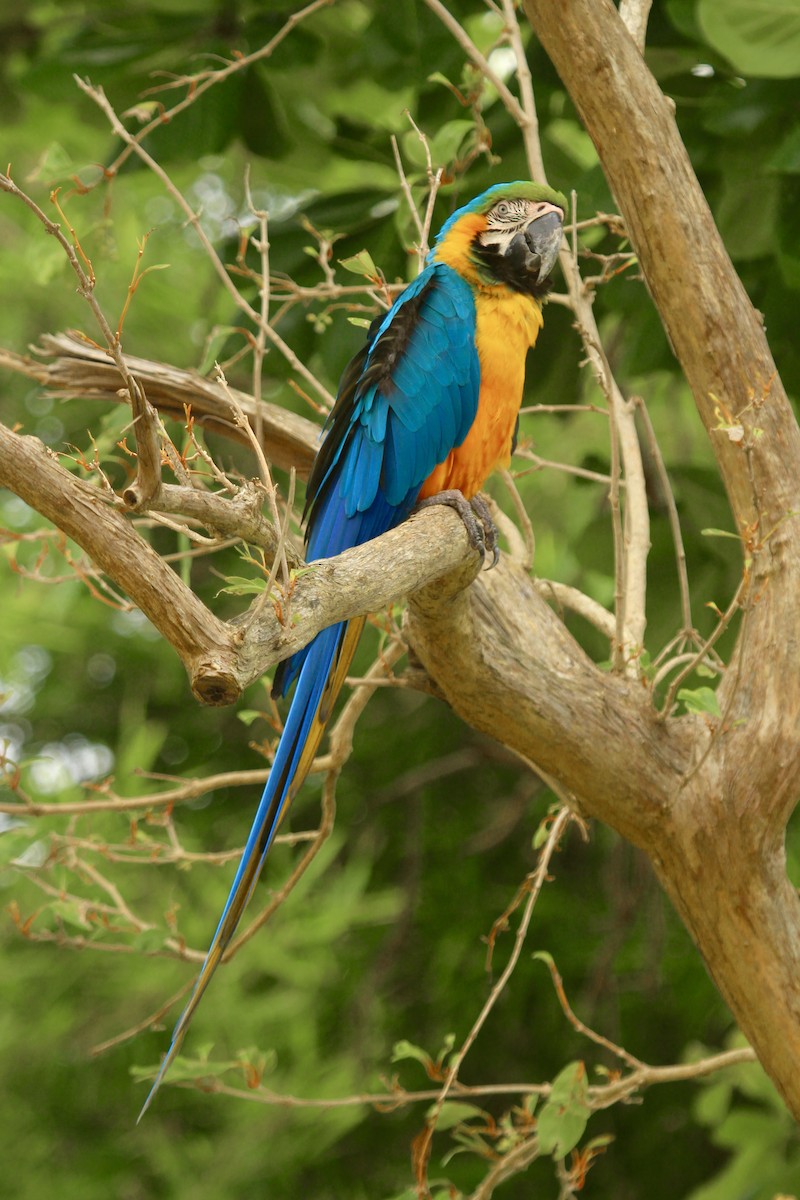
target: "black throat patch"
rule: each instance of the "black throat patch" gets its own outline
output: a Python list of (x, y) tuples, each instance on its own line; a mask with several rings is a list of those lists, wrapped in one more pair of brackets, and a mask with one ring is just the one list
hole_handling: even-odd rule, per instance
[(512, 253), (501, 254), (494, 245), (484, 246), (477, 235), (472, 244), (471, 254), (482, 276), (488, 282), (504, 285), (516, 292), (529, 295), (538, 300), (546, 296), (554, 285), (550, 276), (541, 281), (525, 268), (525, 255)]

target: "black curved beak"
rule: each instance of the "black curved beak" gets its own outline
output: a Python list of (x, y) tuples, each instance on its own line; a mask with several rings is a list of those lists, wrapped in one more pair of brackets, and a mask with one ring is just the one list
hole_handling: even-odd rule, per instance
[(561, 244), (563, 231), (563, 219), (559, 209), (552, 208), (531, 222), (526, 228), (515, 235), (508, 247), (504, 256), (517, 271), (523, 271), (537, 282), (543, 282), (551, 272), (557, 260)]

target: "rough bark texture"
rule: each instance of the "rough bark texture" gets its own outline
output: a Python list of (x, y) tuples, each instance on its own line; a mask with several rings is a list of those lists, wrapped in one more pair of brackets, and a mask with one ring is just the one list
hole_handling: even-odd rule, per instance
[[(753, 309), (725, 251), (677, 131), (670, 102), (661, 94), (610, 0), (525, 0), (525, 9), (535, 31), (560, 74), (596, 146), (640, 260), (642, 270), (692, 390), (718, 460), (748, 562), (743, 621), (733, 662), (720, 692), (723, 720), (715, 723), (710, 744), (697, 743), (695, 764), (665, 800), (664, 818), (648, 827), (642, 842), (740, 1024), (796, 1117), (800, 1117), (800, 904), (784, 873), (783, 838), (786, 821), (796, 802), (800, 747), (800, 673), (798, 669), (800, 557), (800, 434), (768, 348), (759, 316)], [(649, 770), (641, 781), (644, 808), (658, 783)], [(736, 422), (743, 427), (743, 439), (733, 441), (722, 426)]]

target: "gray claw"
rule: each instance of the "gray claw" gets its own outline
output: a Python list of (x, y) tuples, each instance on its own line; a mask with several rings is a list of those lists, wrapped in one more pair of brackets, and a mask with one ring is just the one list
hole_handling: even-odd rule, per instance
[(435, 504), (443, 504), (453, 508), (460, 516), (467, 532), (470, 543), (480, 554), (483, 561), (488, 551), (492, 556), (490, 568), (496, 565), (499, 560), (498, 535), (497, 529), (486, 501), (478, 494), (468, 501), (459, 490), (450, 489), (421, 501), (416, 505), (417, 511)]

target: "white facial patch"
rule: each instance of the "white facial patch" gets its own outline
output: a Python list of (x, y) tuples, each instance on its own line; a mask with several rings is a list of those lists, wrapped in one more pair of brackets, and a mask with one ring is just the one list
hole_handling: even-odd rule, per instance
[(532, 221), (550, 211), (561, 212), (557, 207), (547, 202), (513, 198), (499, 200), (487, 214), (487, 229), (479, 235), (479, 240), (482, 245), (496, 247), (500, 253), (504, 253), (516, 234), (525, 229)]
[(478, 237), (483, 246), (494, 246), (499, 252), (503, 253), (515, 235), (527, 225), (532, 215), (530, 210), (535, 207), (530, 201), (521, 199), (504, 199), (495, 204), (487, 216), (487, 229)]

